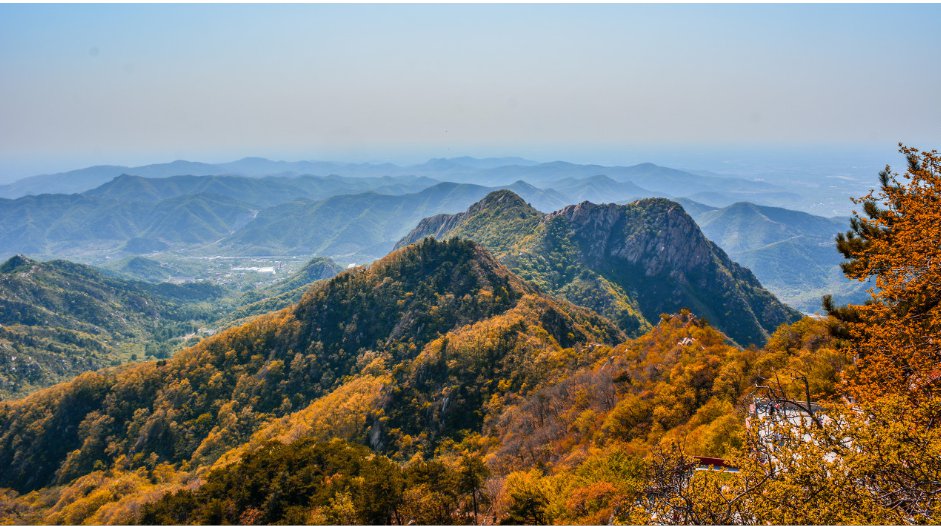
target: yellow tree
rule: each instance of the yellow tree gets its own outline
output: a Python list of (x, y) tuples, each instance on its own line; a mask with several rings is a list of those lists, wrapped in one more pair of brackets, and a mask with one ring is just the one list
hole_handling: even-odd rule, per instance
[(839, 387), (844, 401), (825, 405), (823, 414), (814, 412), (808, 399), (801, 405), (801, 397), (777, 388), (762, 393), (796, 412), (798, 416), (763, 420), (753, 415), (743, 450), (729, 459), (741, 470), (734, 475), (692, 471), (693, 461), (681, 453), (654, 458), (644, 511), (646, 520), (674, 522), (811, 523), (941, 523), (941, 246), (941, 159), (937, 151), (924, 152), (901, 146), (909, 166), (901, 176), (887, 167), (880, 175), (880, 188), (857, 200), (863, 210), (851, 219), (851, 231), (837, 237), (837, 247), (848, 260), (842, 267), (849, 278), (874, 281), (870, 302), (836, 309), (827, 298), (828, 311), (840, 322), (838, 332), (848, 340), (843, 344), (855, 362)]
[(936, 398), (941, 387), (941, 245), (941, 159), (937, 151), (922, 152), (906, 147), (900, 147), (908, 162), (908, 169), (902, 176), (892, 172), (888, 165), (880, 175), (881, 188), (855, 201), (863, 205), (863, 214), (856, 213), (851, 222), (852, 230), (837, 237), (837, 247), (849, 261), (842, 266), (848, 277), (860, 280), (875, 279), (872, 300), (865, 305), (853, 307), (851, 319), (846, 320), (858, 359), (856, 374), (851, 378), (848, 393), (861, 403), (891, 394), (904, 396), (919, 406)]
[(904, 521), (941, 521), (941, 157), (936, 150), (922, 151), (900, 145), (900, 152), (907, 158), (907, 170), (900, 176), (887, 166), (880, 174), (880, 188), (855, 201), (864, 208), (852, 218), (850, 231), (837, 237), (837, 247), (848, 260), (842, 267), (848, 277), (860, 280), (874, 280), (871, 302), (833, 312), (845, 322), (856, 364), (843, 389), (853, 407), (845, 418), (852, 443), (851, 454), (859, 483), (865, 485), (885, 508), (902, 511)]

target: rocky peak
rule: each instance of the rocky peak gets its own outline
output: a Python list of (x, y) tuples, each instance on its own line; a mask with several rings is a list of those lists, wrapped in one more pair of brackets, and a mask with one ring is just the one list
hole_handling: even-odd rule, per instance
[(487, 195), (468, 209), (467, 214), (471, 215), (484, 210), (502, 210), (519, 208), (532, 209), (530, 205), (518, 195), (510, 190), (503, 189), (492, 192)]
[(517, 195), (505, 191), (493, 193), (464, 213), (425, 219), (404, 241), (417, 241), (428, 235), (440, 238), (461, 237), (477, 241), (523, 277), (539, 284), (546, 290), (615, 319), (625, 331), (635, 331), (653, 324), (661, 313), (675, 312), (685, 308), (709, 320), (740, 344), (761, 343), (778, 324), (797, 319), (798, 314), (783, 305), (767, 292), (748, 270), (737, 265), (718, 247), (708, 239), (680, 204), (663, 198), (645, 198), (626, 205), (581, 203), (544, 215), (528, 207)]
[(574, 205), (570, 205), (550, 214), (549, 219), (556, 217), (562, 217), (580, 229), (610, 230), (624, 215), (625, 206), (613, 204), (597, 204), (587, 201)]
[[(536, 221), (543, 215), (514, 192), (505, 189), (492, 192), (479, 201), (470, 206), (467, 211), (455, 214), (441, 214), (429, 217), (420, 221), (417, 227), (396, 244), (396, 248), (400, 248), (429, 236), (438, 239), (446, 237), (454, 230), (463, 227), (475, 226), (479, 227), (488, 226), (510, 225), (521, 220), (525, 221), (529, 220)], [(488, 248), (495, 249), (492, 245)]]
[(576, 238), (588, 259), (599, 260), (613, 257), (635, 264), (642, 265), (646, 276), (666, 274), (679, 278), (689, 271), (706, 264), (711, 260), (713, 248), (693, 220), (678, 203), (662, 198), (643, 199), (627, 205), (582, 203), (570, 206), (552, 214), (566, 219), (571, 225)]

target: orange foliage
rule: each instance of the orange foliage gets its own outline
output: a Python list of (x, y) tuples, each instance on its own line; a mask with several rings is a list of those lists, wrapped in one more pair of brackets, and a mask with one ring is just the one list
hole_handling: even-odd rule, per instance
[(849, 277), (861, 280), (874, 277), (876, 286), (872, 293), (873, 301), (853, 309), (858, 319), (849, 322), (859, 359), (858, 371), (852, 380), (852, 394), (859, 400), (874, 400), (891, 393), (908, 395), (916, 403), (941, 394), (941, 247), (941, 155), (936, 151), (920, 152), (912, 148), (901, 147), (910, 165), (903, 175), (892, 173), (888, 167), (881, 175), (882, 183), (879, 192), (871, 192), (859, 200), (864, 206), (865, 216), (858, 214), (853, 218), (853, 230), (838, 240), (838, 246), (851, 261), (843, 266)]

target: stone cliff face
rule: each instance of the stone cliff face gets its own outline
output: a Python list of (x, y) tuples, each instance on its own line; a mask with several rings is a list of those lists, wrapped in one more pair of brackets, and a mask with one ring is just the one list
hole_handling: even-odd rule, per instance
[(714, 247), (705, 237), (694, 222), (677, 203), (663, 199), (645, 199), (625, 206), (612, 204), (598, 205), (587, 202), (567, 207), (550, 215), (563, 217), (571, 226), (585, 256), (590, 260), (602, 260), (606, 258), (618, 258), (643, 267), (646, 276), (650, 277), (666, 273), (681, 279), (687, 271), (707, 265), (713, 256)]
[(779, 324), (796, 320), (800, 314), (780, 302), (760, 284), (749, 270), (736, 264), (717, 246), (707, 239), (694, 221), (679, 204), (665, 199), (643, 199), (627, 205), (582, 203), (566, 207), (550, 214), (526, 215), (528, 205), (512, 192), (502, 191), (490, 195), (461, 214), (436, 216), (426, 219), (399, 244), (404, 245), (427, 236), (442, 238), (458, 236), (476, 240), (495, 253), (509, 267), (549, 291), (615, 319), (630, 334), (656, 323), (661, 313), (673, 313), (685, 308), (708, 320), (741, 344), (761, 344)]

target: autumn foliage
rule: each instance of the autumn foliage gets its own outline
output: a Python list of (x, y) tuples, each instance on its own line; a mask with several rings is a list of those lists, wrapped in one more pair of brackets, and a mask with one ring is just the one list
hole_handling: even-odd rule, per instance
[[(936, 523), (941, 521), (941, 337), (941, 177), (938, 154), (902, 148), (910, 163), (906, 174), (882, 173), (880, 189), (860, 199), (863, 209), (836, 245), (847, 256), (846, 275), (874, 283), (870, 303), (830, 308), (828, 318), (808, 317), (777, 329), (762, 347), (743, 348), (689, 310), (664, 315), (643, 335), (630, 339), (605, 317), (545, 294), (507, 269), (482, 248), (466, 240), (423, 241), (397, 251), (368, 268), (349, 271), (312, 287), (297, 305), (220, 333), (169, 359), (91, 373), (0, 407), (0, 465), (12, 467), (0, 474), (0, 517), (15, 523), (477, 523)], [(797, 418), (766, 417), (750, 407), (761, 399), (793, 404)], [(722, 457), (736, 472), (700, 471), (694, 456)]]
[[(837, 238), (837, 247), (847, 258), (843, 271), (852, 279), (874, 281), (871, 298), (866, 304), (837, 307), (825, 299), (833, 323), (831, 332), (841, 338), (838, 346), (853, 365), (844, 370), (835, 392), (837, 396), (817, 410), (810, 404), (811, 382), (801, 381), (803, 389), (770, 386), (762, 393), (779, 405), (789, 403), (792, 417), (754, 414), (742, 448), (728, 459), (741, 470), (735, 474), (693, 472), (690, 457), (677, 447), (662, 453), (652, 462), (651, 484), (639, 519), (689, 523), (936, 523), (941, 519), (941, 333), (941, 159), (935, 151), (923, 152), (902, 146), (909, 167), (902, 176), (887, 168), (880, 175), (881, 187), (858, 200), (863, 210), (851, 220), (851, 231)], [(806, 381), (806, 366), (787, 373)]]
[(904, 146), (901, 150), (908, 160), (908, 170), (900, 176), (887, 168), (880, 174), (881, 188), (859, 199), (865, 213), (852, 218), (852, 230), (838, 238), (837, 246), (850, 261), (843, 266), (848, 277), (861, 280), (875, 278), (872, 302), (852, 308), (857, 319), (848, 322), (859, 361), (858, 373), (851, 379), (851, 395), (860, 400), (874, 400), (891, 393), (901, 394), (917, 403), (936, 397), (941, 389), (941, 296), (941, 156), (936, 152), (921, 152)]

